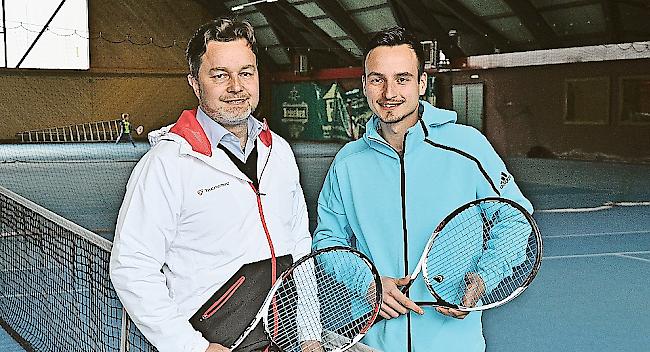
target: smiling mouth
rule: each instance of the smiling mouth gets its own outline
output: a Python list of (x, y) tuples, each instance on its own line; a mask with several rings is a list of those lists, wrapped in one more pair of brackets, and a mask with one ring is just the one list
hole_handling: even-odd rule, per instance
[(382, 102), (378, 103), (382, 108), (387, 109), (391, 109), (396, 107), (402, 104), (404, 102)]
[(239, 99), (234, 99), (222, 100), (226, 103), (232, 105), (241, 105), (247, 102), (248, 100), (248, 98), (241, 98)]

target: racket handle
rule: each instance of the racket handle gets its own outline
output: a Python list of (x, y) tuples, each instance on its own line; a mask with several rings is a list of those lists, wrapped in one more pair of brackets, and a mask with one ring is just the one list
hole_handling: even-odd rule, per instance
[(357, 342), (348, 349), (345, 351), (356, 352), (382, 352), (381, 350), (375, 349), (369, 346), (359, 342)]
[(414, 281), (412, 278), (407, 284), (402, 287), (401, 292), (406, 295), (411, 286)]
[[(411, 286), (414, 281), (414, 279), (410, 279), (408, 283), (401, 288), (400, 291), (405, 295), (406, 295)], [(373, 323), (373, 325), (385, 319), (380, 315), (379, 314)]]
[[(327, 332), (327, 339), (336, 346), (348, 345), (351, 341), (350, 339), (339, 334), (332, 332)], [(381, 350), (375, 349), (360, 342), (357, 342), (344, 351), (359, 352), (382, 352)]]

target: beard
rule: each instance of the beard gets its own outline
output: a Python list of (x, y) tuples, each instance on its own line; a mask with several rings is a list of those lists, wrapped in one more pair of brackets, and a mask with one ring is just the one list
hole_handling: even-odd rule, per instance
[(417, 113), (418, 107), (416, 106), (414, 110), (404, 112), (392, 111), (387, 111), (380, 114), (376, 113), (380, 120), (385, 124), (393, 124), (398, 123), (402, 121), (408, 117), (412, 116), (412, 114)]
[[(199, 104), (202, 110), (214, 121), (222, 125), (233, 126), (245, 123), (256, 107), (251, 106), (249, 94), (242, 94), (234, 96), (224, 97), (220, 97), (218, 102), (214, 104), (204, 96), (203, 89), (199, 88), (201, 100)], [(224, 101), (227, 99), (247, 99), (246, 104), (241, 106), (230, 106)]]
[(243, 123), (247, 121), (248, 117), (253, 113), (253, 109), (249, 103), (245, 107), (214, 107), (210, 105), (203, 100), (200, 104), (202, 110), (213, 120), (218, 123), (222, 125), (238, 125)]

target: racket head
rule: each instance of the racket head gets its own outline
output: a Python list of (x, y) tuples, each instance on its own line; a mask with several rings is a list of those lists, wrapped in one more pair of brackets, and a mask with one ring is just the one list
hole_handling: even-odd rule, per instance
[(519, 296), (531, 283), (539, 270), (541, 263), (543, 247), (541, 234), (535, 221), (525, 208), (511, 200), (498, 197), (491, 197), (476, 200), (463, 205), (455, 210), (443, 219), (432, 235), (423, 255), (422, 270), (426, 287), (437, 300), (436, 305), (454, 308), (464, 311), (484, 310), (500, 306)]
[(381, 281), (378, 272), (370, 260), (363, 254), (348, 247), (337, 246), (318, 250), (302, 258), (286, 271), (281, 276), (272, 288), (265, 306), (265, 313), (262, 319), (266, 332), (273, 343), (283, 351), (310, 351), (308, 346), (321, 347), (327, 352), (344, 351), (360, 340), (371, 326), (379, 312), (382, 299)]

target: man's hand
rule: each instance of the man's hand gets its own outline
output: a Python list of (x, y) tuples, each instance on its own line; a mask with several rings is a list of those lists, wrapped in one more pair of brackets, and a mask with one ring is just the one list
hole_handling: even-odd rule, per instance
[(324, 352), (325, 350), (322, 345), (320, 341), (310, 340), (306, 340), (308, 341), (302, 341), (300, 344), (300, 351), (303, 352)]
[[(469, 272), (465, 275), (466, 292), (461, 301), (461, 305), (465, 307), (474, 307), (485, 291), (485, 285), (483, 279), (477, 273)], [(470, 313), (456, 309), (443, 307), (436, 307), (436, 310), (441, 313), (448, 316), (459, 319), (463, 319)]]
[(402, 314), (406, 314), (409, 309), (421, 315), (425, 312), (405, 295), (400, 291), (400, 287), (408, 284), (411, 278), (405, 277), (399, 279), (381, 276), (381, 280), (383, 289), (383, 295), (382, 299), (383, 303), (381, 308), (380, 315), (381, 316), (386, 319), (397, 318)]
[(230, 352), (231, 350), (219, 344), (215, 343), (210, 343), (208, 347), (205, 352)]

